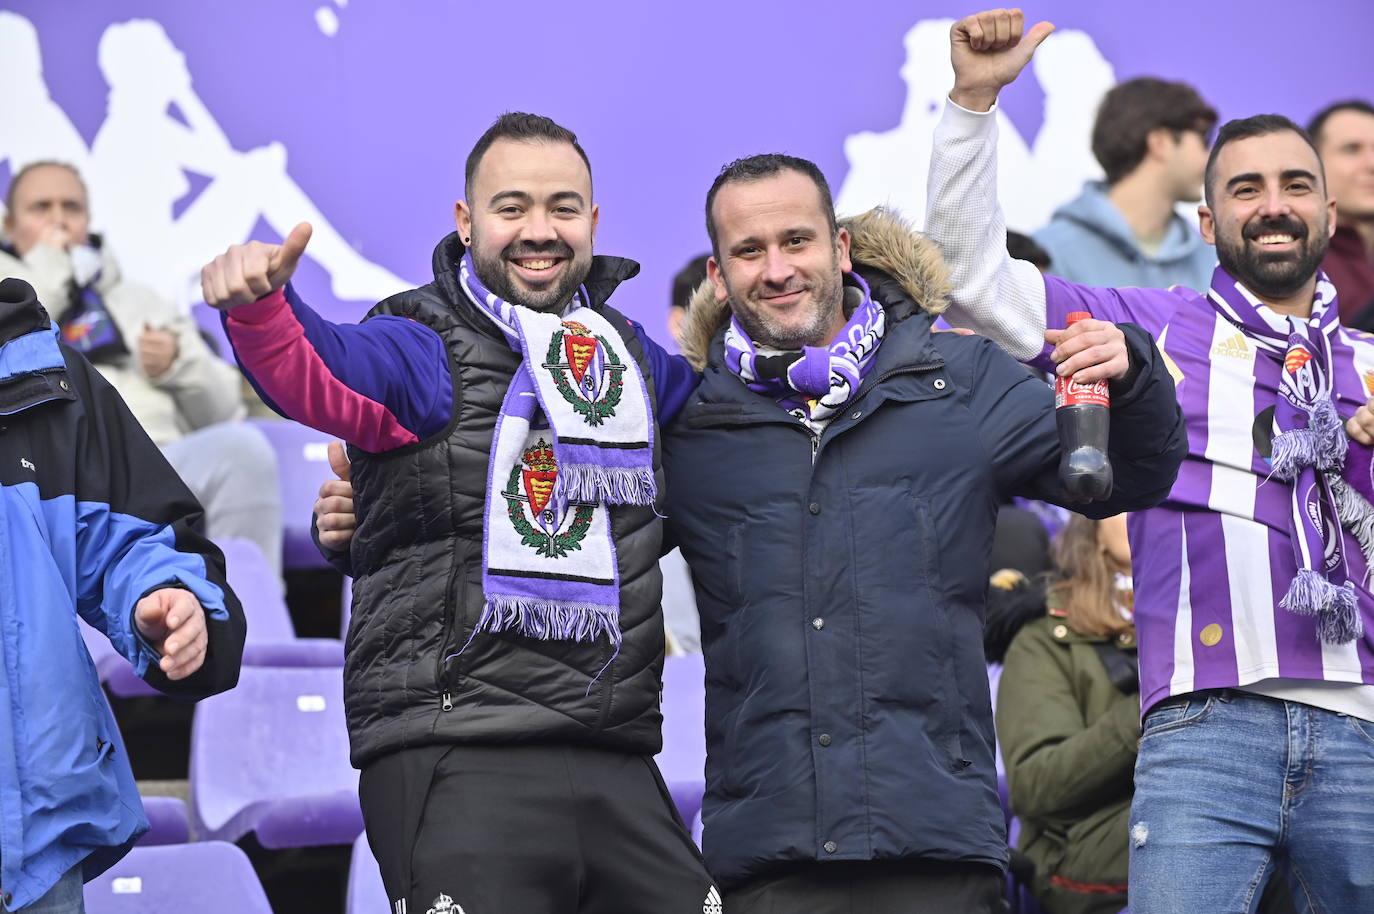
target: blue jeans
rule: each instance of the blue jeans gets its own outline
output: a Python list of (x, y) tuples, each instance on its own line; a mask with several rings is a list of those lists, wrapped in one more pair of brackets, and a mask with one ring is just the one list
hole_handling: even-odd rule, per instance
[(1132, 809), (1129, 900), (1132, 914), (1248, 914), (1254, 910), (1263, 887), (1277, 867), (1286, 874), (1298, 911), (1330, 914), (1374, 911), (1374, 724), (1313, 707), (1232, 690), (1213, 690), (1167, 700), (1156, 705), (1145, 718), (1135, 775), (1136, 789)]
[(82, 867), (80, 863), (67, 872), (50, 890), (29, 906), (22, 909), (22, 914), (84, 914), (84, 905)]

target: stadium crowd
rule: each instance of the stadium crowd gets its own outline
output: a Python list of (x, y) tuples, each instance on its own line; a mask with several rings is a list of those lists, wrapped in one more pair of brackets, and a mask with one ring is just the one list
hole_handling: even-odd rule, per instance
[[(114, 910), (91, 894), (152, 845), (226, 839), (248, 853), (277, 910), (310, 910), (305, 850), (353, 843), (348, 898), (369, 878), (393, 913), (1041, 912), (1060, 914), (1374, 911), (1374, 358), (1374, 106), (1339, 99), (1305, 123), (1266, 112), (1223, 123), (1198, 86), (1149, 76), (1120, 82), (1097, 110), (1091, 150), (1104, 172), (1030, 235), (1008, 230), (997, 195), (997, 103), (1054, 27), (997, 9), (959, 19), (949, 34), (955, 79), (933, 141), (923, 234), (893, 211), (836, 214), (827, 177), (807, 159), (741, 149), (702, 196), (708, 246), (675, 277), (669, 300), (675, 354), (617, 309), (639, 267), (594, 251), (593, 163), (571, 129), (539, 114), (502, 113), (470, 148), (453, 230), (434, 249), (434, 281), (384, 299), (358, 324), (324, 319), (291, 282), (313, 232), (301, 222), (278, 243), (232, 244), (201, 271), (231, 353), (158, 293), (123, 278), (76, 163), (38, 158), (12, 174), (0, 244), (0, 505), (0, 659), (0, 905), (38, 913)], [(1057, 385), (1109, 394), (1111, 494), (1085, 502), (1063, 489)], [(318, 719), (338, 740), (306, 744), (326, 793), (276, 797), (260, 739), (309, 738)], [(210, 783), (208, 733), (236, 696), (266, 696), (240, 708), (242, 796)], [(339, 639), (301, 639), (300, 590), (321, 575), (345, 582)], [(300, 438), (275, 438), (286, 419), (306, 427), (334, 474), (292, 499)], [(322, 572), (282, 558), (310, 500)], [(160, 693), (203, 699), (192, 734), (166, 735)], [(142, 763), (170, 743), (178, 758), (169, 777)], [(177, 797), (169, 839), (153, 813), (166, 792)]]

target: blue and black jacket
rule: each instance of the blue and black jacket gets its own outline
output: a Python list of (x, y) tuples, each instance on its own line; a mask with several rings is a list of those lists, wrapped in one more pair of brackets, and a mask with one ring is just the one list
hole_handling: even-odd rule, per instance
[[(81, 863), (87, 881), (116, 862), (148, 827), (124, 748), (77, 624), (78, 615), (106, 635), (146, 681), (165, 692), (198, 699), (236, 684), (245, 631), (242, 609), (226, 583), (222, 553), (201, 533), (202, 509), (110, 385), (78, 353), (59, 343), (56, 329), (26, 283), (9, 278), (0, 283), (0, 667), (0, 902), (11, 911), (40, 898), (66, 871)], [(208, 653), (199, 671), (173, 683), (159, 671), (156, 652), (137, 632), (132, 617), (139, 598), (164, 586), (187, 589), (207, 613)]]

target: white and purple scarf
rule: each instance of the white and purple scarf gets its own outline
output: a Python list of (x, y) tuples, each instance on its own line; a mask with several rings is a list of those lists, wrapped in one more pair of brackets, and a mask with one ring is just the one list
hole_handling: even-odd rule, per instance
[(1213, 305), (1258, 345), (1282, 360), (1280, 389), (1273, 416), (1272, 475), (1292, 484), (1290, 531), (1298, 572), (1279, 604), (1285, 610), (1318, 617), (1320, 639), (1331, 644), (1348, 643), (1362, 635), (1357, 593), (1349, 575), (1341, 531), (1365, 524), (1357, 515), (1369, 513), (1369, 505), (1342, 477), (1348, 449), (1348, 438), (1334, 402), (1331, 345), (1340, 324), (1335, 286), (1319, 272), (1311, 315), (1306, 320), (1279, 314), (1269, 309), (1220, 266), (1215, 270), (1208, 297)]
[(873, 300), (868, 285), (856, 274), (848, 274), (861, 288), (863, 298), (846, 325), (828, 347), (805, 347), (799, 351), (760, 351), (733, 315), (724, 338), (725, 363), (751, 390), (774, 397), (785, 410), (808, 423), (827, 422), (854, 397), (871, 368), (885, 332), (885, 309)]
[(457, 270), (459, 284), (471, 302), (501, 330), (512, 350), (523, 357), (503, 401), (489, 457), (484, 534), (483, 611), (473, 633), (506, 631), (541, 640), (594, 641), (603, 634), (619, 652), (619, 581), (608, 508), (612, 504), (654, 505), (656, 491), (653, 468), (653, 422), (648, 394), (640, 369), (611, 324), (590, 306), (583, 288), (562, 314), (540, 312), (505, 301), (482, 286), (466, 253)]

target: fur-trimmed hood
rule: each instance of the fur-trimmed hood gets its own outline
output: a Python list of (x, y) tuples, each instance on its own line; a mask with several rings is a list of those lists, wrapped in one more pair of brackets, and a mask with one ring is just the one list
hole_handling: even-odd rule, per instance
[[(912, 228), (903, 218), (879, 206), (857, 216), (840, 220), (839, 225), (849, 231), (851, 238), (851, 259), (856, 269), (861, 266), (882, 271), (897, 281), (912, 301), (930, 314), (939, 314), (948, 307), (949, 281), (947, 267), (937, 246)], [(717, 301), (711, 281), (705, 280), (694, 292), (683, 324), (681, 347), (682, 353), (699, 372), (705, 366), (711, 341), (724, 325), (729, 314), (728, 302)]]

